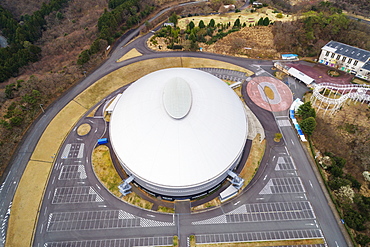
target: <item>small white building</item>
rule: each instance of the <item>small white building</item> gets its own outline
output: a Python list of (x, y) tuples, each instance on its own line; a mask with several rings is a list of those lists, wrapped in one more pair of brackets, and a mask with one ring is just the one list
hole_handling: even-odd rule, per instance
[(370, 81), (370, 51), (365, 50), (334, 41), (331, 41), (321, 48), (322, 50), (318, 62), (325, 65), (353, 74), (357, 77)]
[(288, 70), (288, 74), (297, 79), (301, 81), (307, 85), (309, 85), (315, 81), (315, 80), (302, 72), (294, 68), (289, 68)]

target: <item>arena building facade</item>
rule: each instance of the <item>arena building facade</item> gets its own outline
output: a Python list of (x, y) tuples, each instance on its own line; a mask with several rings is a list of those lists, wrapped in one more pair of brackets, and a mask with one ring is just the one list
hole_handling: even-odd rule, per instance
[(128, 87), (116, 103), (110, 119), (109, 136), (114, 152), (123, 168), (130, 177), (121, 187), (121, 191), (127, 189), (128, 183), (134, 182), (150, 193), (161, 196), (166, 199), (183, 198), (192, 198), (210, 192), (229, 176), (234, 176), (233, 170), (237, 167), (241, 159), (247, 138), (248, 130), (247, 119), (244, 106), (237, 95), (226, 83), (209, 73), (194, 69), (184, 68), (170, 68), (151, 73), (141, 78)]

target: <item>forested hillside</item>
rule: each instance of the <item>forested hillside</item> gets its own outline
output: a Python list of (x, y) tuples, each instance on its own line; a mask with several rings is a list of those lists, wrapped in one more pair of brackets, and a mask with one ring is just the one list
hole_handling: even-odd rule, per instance
[[(45, 107), (74, 83), (84, 76), (84, 71), (88, 71), (101, 62), (105, 58), (104, 49), (129, 28), (137, 24), (157, 6), (153, 0), (143, 1), (131, 0), (121, 1), (113, 0), (109, 1), (101, 0), (52, 0), (42, 4), (29, 4), (36, 11), (32, 12), (22, 9), (23, 3), (6, 1), (7, 10), (0, 5), (0, 33), (7, 38), (9, 46), (0, 50), (0, 105), (0, 176), (10, 159), (12, 153), (29, 125), (41, 111), (41, 107)], [(9, 10), (14, 11), (14, 15)]]
[[(310, 8), (323, 0), (313, 0), (308, 3), (307, 1), (303, 0), (260, 0), (263, 2), (267, 3), (285, 11), (288, 12), (295, 13), (308, 11)], [(333, 3), (333, 7), (335, 7), (349, 12), (349, 13), (361, 15), (368, 18), (370, 17), (370, 0), (331, 0), (327, 2)]]
[(370, 25), (350, 19), (342, 13), (341, 9), (335, 8), (330, 2), (322, 2), (317, 5), (311, 6), (311, 9), (315, 9), (316, 11), (311, 10), (302, 14), (302, 17), (290, 22), (275, 22), (273, 26), (274, 42), (279, 52), (291, 52), (296, 53), (302, 56), (316, 56), (319, 54), (321, 47), (331, 40), (333, 40), (355, 46), (366, 50), (370, 50)]

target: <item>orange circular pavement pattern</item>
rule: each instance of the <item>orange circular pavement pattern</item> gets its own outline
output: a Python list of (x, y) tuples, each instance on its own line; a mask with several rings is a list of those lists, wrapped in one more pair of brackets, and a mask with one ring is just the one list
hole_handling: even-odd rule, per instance
[[(287, 110), (291, 106), (293, 99), (292, 94), (288, 86), (281, 81), (275, 78), (263, 76), (259, 77), (256, 77), (252, 80), (248, 82), (246, 89), (247, 93), (253, 102), (260, 107), (264, 109), (269, 111), (276, 112)], [(272, 93), (272, 95), (267, 96), (265, 92), (266, 87), (269, 88)]]

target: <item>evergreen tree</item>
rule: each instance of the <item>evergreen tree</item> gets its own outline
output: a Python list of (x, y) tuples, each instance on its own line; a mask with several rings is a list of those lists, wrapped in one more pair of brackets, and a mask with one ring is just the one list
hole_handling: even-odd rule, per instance
[(192, 30), (195, 26), (194, 22), (192, 20), (188, 25), (189, 29)]
[(199, 28), (205, 28), (205, 24), (204, 24), (203, 20), (200, 20), (199, 25), (198, 23)]
[(316, 121), (314, 117), (309, 117), (301, 121), (300, 125), (303, 132), (309, 136), (311, 136), (314, 131), (316, 127)]
[(264, 20), (262, 16), (257, 23), (258, 26), (263, 26), (264, 25), (263, 22)]
[(208, 25), (208, 27), (214, 28), (213, 27), (215, 26), (215, 22), (214, 19), (211, 19)]
[(240, 19), (239, 18), (235, 20), (234, 25), (233, 27), (240, 28), (241, 26)]
[(268, 26), (270, 23), (270, 21), (268, 17), (265, 17), (263, 21), (263, 25), (266, 26)]
[(169, 21), (173, 23), (176, 28), (178, 21), (178, 17), (175, 12), (173, 13), (172, 14), (169, 18)]

